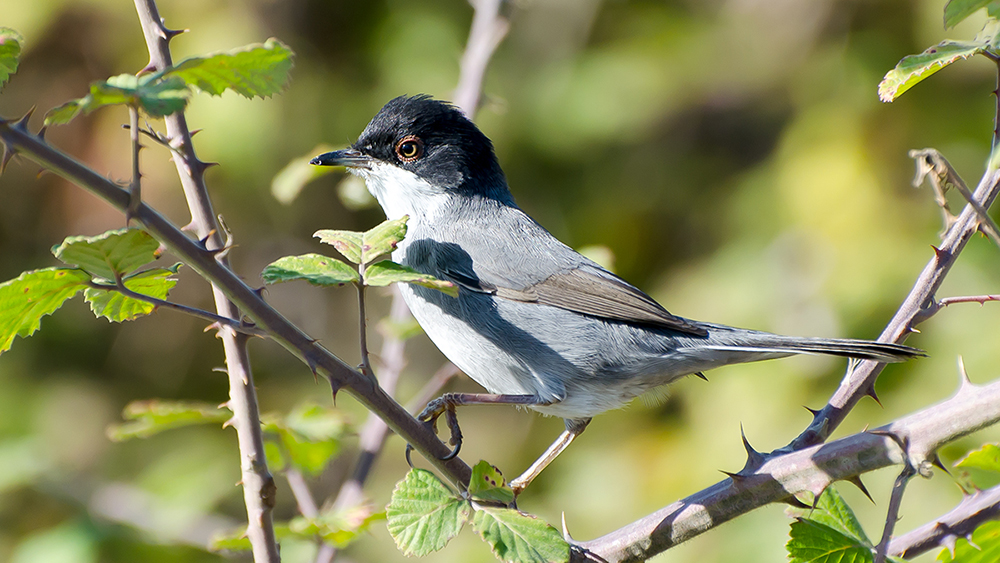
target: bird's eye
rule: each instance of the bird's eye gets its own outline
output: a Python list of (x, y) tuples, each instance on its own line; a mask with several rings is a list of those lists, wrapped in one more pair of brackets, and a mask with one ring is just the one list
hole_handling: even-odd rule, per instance
[(423, 143), (418, 137), (410, 135), (402, 139), (396, 144), (395, 151), (399, 158), (405, 162), (411, 162), (423, 155), (424, 147)]

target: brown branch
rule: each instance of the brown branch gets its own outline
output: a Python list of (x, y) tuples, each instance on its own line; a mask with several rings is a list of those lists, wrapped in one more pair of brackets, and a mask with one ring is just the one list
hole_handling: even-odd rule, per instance
[[(224, 347), (230, 391), (228, 406), (234, 413), (232, 423), (237, 432), (241, 463), (241, 479), (248, 518), (247, 535), (251, 543), (254, 560), (258, 563), (280, 561), (272, 520), (276, 488), (273, 478), (267, 468), (255, 389), (247, 349), (248, 338), (221, 324), (220, 333)], [(184, 114), (180, 112), (165, 117), (167, 134), (176, 148), (173, 158), (192, 217), (190, 228), (204, 242), (206, 250), (221, 249), (223, 245), (204, 178), (205, 164), (197, 158)], [(168, 42), (175, 34), (164, 27), (154, 0), (134, 0), (150, 56), (148, 69), (159, 71), (172, 65)], [(227, 297), (221, 287), (214, 283), (212, 288), (218, 315), (236, 320), (243, 318), (240, 311)], [(126, 218), (134, 218), (144, 225), (142, 202), (134, 196), (126, 208)], [(230, 271), (225, 254), (216, 254), (213, 258), (223, 270)], [(130, 134), (137, 141), (139, 133), (137, 119), (131, 119)]]
[(956, 508), (934, 521), (896, 538), (890, 542), (888, 552), (893, 555), (909, 559), (936, 548), (947, 547), (953, 552), (957, 538), (970, 538), (974, 530), (981, 524), (988, 521), (1000, 519), (1000, 485), (983, 491), (977, 491), (971, 495), (965, 496)]
[[(936, 450), (945, 444), (1000, 421), (1000, 379), (988, 385), (980, 387), (965, 382), (954, 396), (938, 404), (912, 414), (870, 432), (864, 432), (825, 444), (818, 444), (795, 452), (767, 454), (758, 468), (744, 472), (656, 511), (625, 527), (595, 540), (576, 543), (570, 561), (603, 561), (607, 563), (643, 561), (671, 547), (765, 504), (783, 501), (806, 490), (818, 496), (833, 481), (849, 479), (874, 470), (908, 462), (920, 470), (930, 464)], [(900, 443), (908, 444), (905, 452)]]

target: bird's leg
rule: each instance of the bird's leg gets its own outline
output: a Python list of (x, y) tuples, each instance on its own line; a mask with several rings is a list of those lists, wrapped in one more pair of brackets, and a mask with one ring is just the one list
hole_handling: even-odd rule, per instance
[[(436, 432), (436, 420), (444, 413), (449, 427), (451, 436), (449, 442), (455, 448), (441, 460), (448, 460), (457, 456), (462, 444), (462, 434), (457, 419), (455, 409), (459, 406), (478, 404), (542, 405), (552, 404), (541, 400), (536, 395), (518, 395), (474, 393), (447, 393), (429, 403), (417, 418), (432, 428)], [(407, 457), (409, 456), (410, 446), (407, 446)]]
[(516, 498), (541, 472), (546, 467), (582, 433), (590, 422), (591, 418), (565, 420), (566, 429), (550, 446), (543, 455), (538, 458), (526, 471), (509, 483)]

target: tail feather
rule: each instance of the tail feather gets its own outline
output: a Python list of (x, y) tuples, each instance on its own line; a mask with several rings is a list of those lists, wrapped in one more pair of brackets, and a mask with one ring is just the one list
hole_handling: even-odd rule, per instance
[(794, 337), (754, 331), (738, 331), (738, 335), (730, 332), (734, 338), (727, 338), (728, 334), (722, 331), (715, 332), (710, 329), (710, 337), (716, 336), (713, 348), (732, 352), (738, 350), (750, 353), (787, 355), (796, 354), (814, 354), (829, 355), (876, 361), (884, 363), (895, 363), (926, 355), (922, 350), (905, 345), (856, 339), (840, 339), (809, 337)]

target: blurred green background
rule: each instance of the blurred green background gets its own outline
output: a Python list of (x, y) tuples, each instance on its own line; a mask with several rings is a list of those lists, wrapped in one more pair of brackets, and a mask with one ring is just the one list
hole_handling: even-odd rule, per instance
[[(942, 24), (943, 0), (682, 0), (674, 1), (521, 0), (485, 80), (485, 103), (475, 120), (492, 138), (518, 204), (574, 248), (602, 244), (614, 255), (615, 270), (682, 316), (792, 334), (875, 338), (931, 255), (942, 223), (928, 188), (912, 189), (910, 148), (939, 148), (971, 184), (977, 181), (988, 153), (994, 110), (995, 67), (983, 57), (946, 69), (889, 106), (878, 102), (875, 85), (900, 58), (947, 38), (970, 39), (983, 23), (983, 13), (946, 32)], [(117, 445), (104, 436), (129, 401), (156, 397), (223, 402), (227, 397), (221, 346), (196, 320), (167, 311), (121, 326), (95, 320), (79, 298), (43, 322), (42, 330), (0, 357), (0, 562), (219, 561), (200, 547), (212, 532), (244, 520), (234, 431), (194, 427)], [(286, 163), (322, 143), (349, 144), (384, 102), (403, 93), (449, 98), (473, 13), (464, 0), (312, 0), (163, 0), (158, 4), (168, 27), (192, 30), (173, 41), (174, 60), (278, 37), (298, 53), (289, 91), (264, 101), (196, 96), (188, 113), (200, 158), (221, 163), (207, 174), (214, 201), (235, 235), (234, 268), (254, 285), (263, 266), (282, 255), (326, 251), (310, 235), (320, 228), (365, 229), (382, 220), (378, 208), (348, 209), (338, 196), (341, 173), (321, 178), (287, 206), (271, 197), (270, 180)], [(592, 539), (723, 478), (744, 465), (739, 426), (759, 450), (786, 445), (811, 419), (802, 405), (819, 408), (838, 385), (845, 362), (817, 357), (719, 369), (673, 386), (670, 399), (642, 401), (603, 416), (522, 496), (519, 505), (557, 525), (563, 512), (575, 538)], [(36, 105), (42, 111), (84, 94), (90, 81), (141, 69), (148, 60), (133, 5), (124, 1), (2, 0), (0, 25), (16, 28), (27, 40), (21, 67), (0, 96), (0, 116), (13, 117)], [(884, 407), (865, 399), (838, 432), (839, 436), (880, 424), (943, 399), (956, 388), (956, 356), (962, 355), (974, 382), (996, 377), (998, 305), (962, 305), (938, 314), (907, 342), (927, 350), (931, 357), (887, 368), (877, 386)], [(124, 225), (122, 216), (92, 196), (17, 159), (0, 179), (0, 280), (55, 263), (48, 249), (68, 235), (95, 234)], [(511, 477), (527, 466), (561, 430), (563, 422), (510, 408), (464, 409), (465, 460), (489, 459)], [(660, 556), (657, 561), (783, 561), (789, 520), (780, 506), (768, 506)], [(290, 284), (269, 289), (267, 299), (350, 364), (358, 362), (355, 292)], [(48, 132), (49, 141), (110, 177), (124, 181), (130, 168), (124, 109), (106, 109)], [(329, 388), (275, 344), (255, 341), (252, 352), (262, 411), (284, 412), (305, 401), (330, 404)], [(995, 246), (980, 237), (968, 245), (940, 296), (995, 293), (1000, 267)], [(144, 197), (180, 225), (189, 220), (168, 153), (153, 146), (143, 153)], [(940, 471), (933, 480), (912, 482), (902, 508), (901, 532), (925, 523), (958, 503), (961, 491)], [(865, 477), (877, 506), (848, 485), (840, 487), (874, 537), (879, 537), (894, 470)], [(407, 401), (444, 359), (423, 336), (412, 339), (400, 398)], [(392, 437), (367, 492), (380, 507), (406, 469), (400, 440)], [(381, 523), (342, 555), (349, 561), (402, 561)], [(486, 546), (468, 529), (430, 561), (493, 561)], [(172, 297), (209, 309), (207, 284), (187, 271)], [(333, 493), (350, 467), (352, 438), (346, 456), (312, 483), (319, 499)], [(942, 451), (946, 464), (999, 433), (990, 429)], [(280, 476), (277, 518), (289, 519), (297, 510)], [(284, 561), (310, 561), (313, 545), (284, 544)], [(336, 403), (358, 424), (366, 413), (343, 393)], [(386, 294), (370, 291), (373, 322), (388, 310)], [(475, 391), (478, 386), (463, 377), (452, 389)]]

